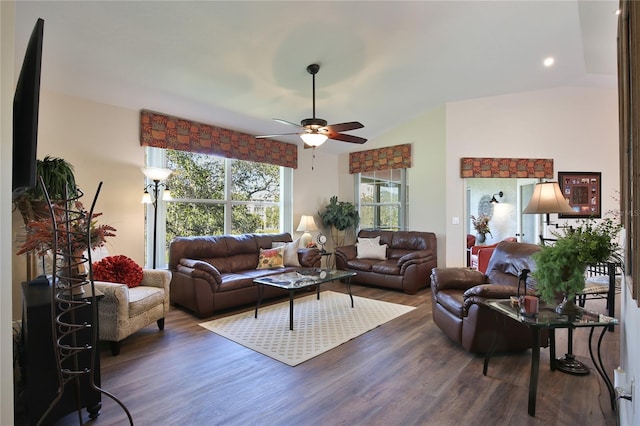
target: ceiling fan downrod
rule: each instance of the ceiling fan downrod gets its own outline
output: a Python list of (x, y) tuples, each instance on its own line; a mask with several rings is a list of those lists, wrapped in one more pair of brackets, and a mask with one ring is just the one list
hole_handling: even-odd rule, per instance
[(312, 118), (303, 119), (301, 123), (302, 127), (305, 127), (311, 133), (317, 133), (319, 128), (323, 128), (327, 126), (327, 121), (323, 119), (316, 118), (315, 85), (315, 76), (318, 72), (321, 67), (317, 64), (312, 64), (307, 67), (308, 73), (312, 75)]
[(318, 64), (312, 64), (307, 67), (308, 74), (309, 72), (312, 76), (312, 116), (315, 120), (316, 115), (315, 104), (315, 76), (319, 70), (319, 68), (320, 68)]

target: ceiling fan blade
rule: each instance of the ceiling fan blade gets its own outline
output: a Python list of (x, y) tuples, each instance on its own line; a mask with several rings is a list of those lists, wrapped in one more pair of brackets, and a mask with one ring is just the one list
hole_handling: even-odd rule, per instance
[(302, 128), (302, 126), (298, 124), (286, 120), (275, 118), (273, 120), (283, 124), (292, 126), (300, 128)]
[(294, 133), (275, 134), (267, 135), (263, 135), (253, 136), (257, 139), (266, 138), (270, 138), (282, 136), (295, 135), (299, 135), (299, 131)]
[(327, 135), (329, 139), (337, 140), (345, 142), (360, 144), (364, 144), (367, 140), (367, 139), (356, 136), (346, 134), (338, 133), (328, 133)]
[(344, 122), (346, 123), (333, 124), (326, 126), (330, 133), (331, 132), (337, 132), (335, 133), (346, 131), (363, 128), (365, 126), (364, 125), (358, 122)]

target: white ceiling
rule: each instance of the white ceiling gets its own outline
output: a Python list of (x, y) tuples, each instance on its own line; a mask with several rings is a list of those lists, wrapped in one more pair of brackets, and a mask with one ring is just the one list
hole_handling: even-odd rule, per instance
[[(292, 128), (271, 120), (278, 117), (295, 123), (312, 116), (311, 77), (306, 71), (307, 64), (318, 63), (322, 66), (316, 78), (316, 116), (331, 122), (360, 121), (366, 128), (347, 133), (371, 139), (445, 102), (562, 86), (616, 87), (616, 0), (599, 1), (317, 1), (254, 1), (86, 1), (18, 1), (16, 5), (16, 69), (20, 67), (27, 40), (38, 16), (45, 20), (45, 34), (42, 84), (44, 89), (128, 108), (154, 110), (256, 135), (290, 132)], [(329, 140), (322, 148), (335, 153), (363, 149), (367, 147)], [(557, 59), (554, 68), (543, 68), (542, 59), (550, 55)], [(281, 137), (283, 141), (302, 143), (297, 136)]]

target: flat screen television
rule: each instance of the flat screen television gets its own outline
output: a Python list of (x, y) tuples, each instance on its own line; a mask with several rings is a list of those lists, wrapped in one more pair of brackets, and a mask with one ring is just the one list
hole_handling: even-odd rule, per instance
[(37, 143), (41, 71), (44, 19), (38, 18), (29, 40), (17, 84), (13, 104), (13, 145), (12, 168), (12, 193), (13, 199), (36, 185)]

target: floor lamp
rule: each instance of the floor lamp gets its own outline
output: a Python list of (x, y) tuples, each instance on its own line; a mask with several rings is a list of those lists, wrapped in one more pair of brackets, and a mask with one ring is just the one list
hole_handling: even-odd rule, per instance
[(167, 183), (160, 183), (166, 180), (173, 171), (169, 169), (150, 167), (148, 168), (143, 168), (142, 171), (147, 178), (153, 182), (145, 186), (142, 202), (146, 204), (152, 204), (154, 209), (153, 228), (153, 247), (152, 268), (156, 269), (157, 251), (157, 229), (158, 201), (161, 188), (163, 188), (163, 200), (169, 200), (171, 197)]
[[(571, 208), (564, 196), (557, 182), (544, 182), (536, 184), (532, 197), (527, 206), (522, 212), (526, 214), (546, 214), (546, 226), (550, 225), (549, 215), (552, 213), (564, 213), (568, 214), (575, 213)], [(567, 352), (563, 358), (559, 358), (555, 360), (555, 366), (558, 370), (569, 374), (578, 375), (588, 375), (589, 371), (588, 367), (576, 359), (572, 351), (573, 341), (573, 329), (568, 327), (568, 345)]]

